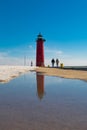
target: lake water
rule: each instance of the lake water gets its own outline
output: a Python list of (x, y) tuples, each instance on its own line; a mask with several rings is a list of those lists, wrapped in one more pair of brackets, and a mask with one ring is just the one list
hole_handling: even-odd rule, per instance
[(82, 81), (78, 80), (65, 79), (63, 78), (49, 76), (45, 76), (38, 74), (32, 72), (31, 74), (30, 72), (26, 74), (14, 79), (8, 83), (4, 84), (0, 84), (0, 130), (87, 130), (87, 82)]

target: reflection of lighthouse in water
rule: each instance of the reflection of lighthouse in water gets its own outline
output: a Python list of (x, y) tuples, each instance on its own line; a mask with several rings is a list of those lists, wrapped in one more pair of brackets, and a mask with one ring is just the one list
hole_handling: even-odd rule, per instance
[(37, 93), (39, 98), (42, 99), (44, 95), (44, 75), (39, 75), (41, 74), (36, 73), (36, 77), (37, 85)]

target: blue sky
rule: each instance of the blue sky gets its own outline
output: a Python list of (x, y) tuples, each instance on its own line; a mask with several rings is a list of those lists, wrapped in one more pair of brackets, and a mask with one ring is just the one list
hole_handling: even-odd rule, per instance
[(65, 65), (87, 65), (87, 0), (0, 0), (0, 61), (1, 59), (0, 64), (23, 64), (23, 60), (25, 55), (26, 57), (26, 64), (30, 64), (31, 60), (35, 63), (36, 44), (35, 41), (39, 32), (41, 32), (45, 39), (46, 39), (45, 46), (45, 63), (47, 64), (51, 64), (50, 62), (52, 58), (59, 58), (61, 64), (62, 61)]

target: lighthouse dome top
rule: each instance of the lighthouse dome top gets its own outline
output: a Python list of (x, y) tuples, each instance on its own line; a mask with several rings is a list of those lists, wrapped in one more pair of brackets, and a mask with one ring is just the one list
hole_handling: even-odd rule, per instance
[(37, 41), (40, 40), (46, 41), (45, 40), (40, 32), (37, 37)]
[(39, 33), (38, 36), (38, 38), (42, 38), (43, 37), (41, 33)]

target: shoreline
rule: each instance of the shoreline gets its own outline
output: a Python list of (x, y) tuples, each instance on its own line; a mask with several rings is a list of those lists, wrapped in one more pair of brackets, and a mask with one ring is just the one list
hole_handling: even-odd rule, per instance
[(33, 67), (27, 66), (0, 66), (0, 83), (6, 83), (17, 77), (19, 77), (19, 76), (24, 74), (30, 71), (34, 71), (40, 73), (44, 75), (50, 76), (54, 76), (68, 79), (75, 79), (80, 80), (87, 81), (87, 70), (78, 70), (78, 68), (76, 69), (72, 69), (68, 68), (70, 69), (66, 68), (67, 69), (63, 68), (64, 69), (59, 68), (55, 68), (41, 67), (31, 66)]
[(42, 73), (42, 74), (50, 76), (55, 76), (68, 79), (74, 79), (87, 81), (87, 71), (83, 70), (80, 70), (76, 69), (78, 70), (74, 69), (76, 70), (71, 69), (67, 69), (53, 68), (39, 67), (37, 67), (36, 70), (36, 72)]

